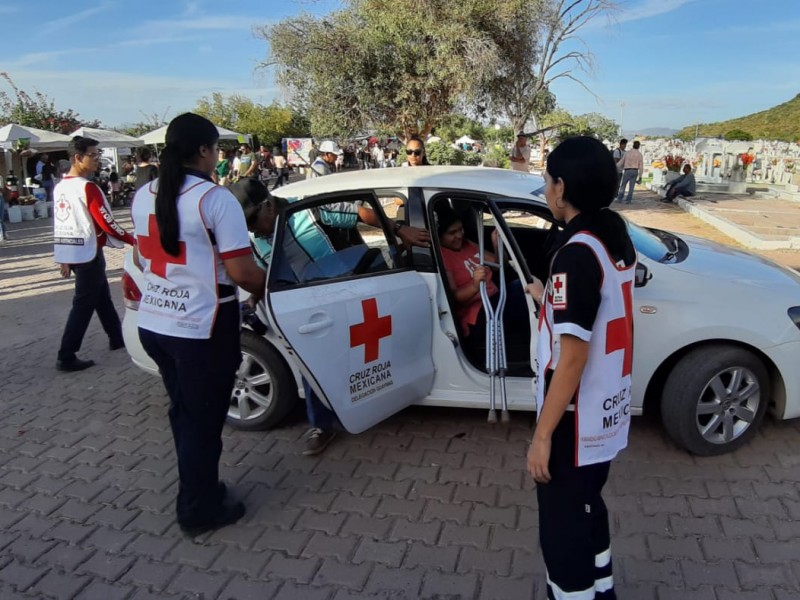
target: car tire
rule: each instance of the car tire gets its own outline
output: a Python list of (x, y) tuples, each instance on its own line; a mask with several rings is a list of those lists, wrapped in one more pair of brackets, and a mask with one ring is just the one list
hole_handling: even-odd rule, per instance
[(226, 422), (239, 430), (263, 430), (273, 428), (279, 425), (297, 403), (298, 398), (296, 386), (290, 370), (281, 356), (264, 338), (249, 330), (243, 330), (241, 336), (242, 362), (237, 372)]
[(753, 353), (738, 347), (727, 345), (713, 345), (695, 349), (688, 353), (677, 362), (667, 378), (661, 401), (662, 421), (669, 436), (678, 444), (694, 454), (705, 456), (718, 455), (732, 451), (746, 443), (754, 436), (765, 414), (769, 397), (769, 378), (765, 366)]

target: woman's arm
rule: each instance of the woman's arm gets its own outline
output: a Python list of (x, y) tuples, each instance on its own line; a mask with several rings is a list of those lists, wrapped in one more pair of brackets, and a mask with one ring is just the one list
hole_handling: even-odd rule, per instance
[[(561, 351), (557, 366), (551, 379), (527, 457), (528, 469), (537, 483), (548, 483), (551, 479), (548, 467), (550, 456), (552, 434), (558, 424), (575, 393), (588, 358), (589, 343), (571, 335), (561, 334)], [(543, 373), (539, 380), (539, 385), (544, 385)]]
[(252, 294), (257, 301), (263, 298), (265, 293), (266, 277), (265, 271), (259, 268), (256, 263), (251, 252), (249, 254), (241, 255), (230, 258), (223, 259), (224, 266), (229, 276), (236, 284)]

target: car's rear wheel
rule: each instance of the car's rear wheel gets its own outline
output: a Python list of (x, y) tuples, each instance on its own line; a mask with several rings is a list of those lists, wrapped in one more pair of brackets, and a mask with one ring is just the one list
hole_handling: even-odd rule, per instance
[(762, 362), (752, 353), (741, 348), (725, 345), (714, 345), (695, 349), (680, 359), (668, 376), (663, 392), (661, 406), (662, 421), (670, 437), (681, 446), (698, 455), (717, 455), (731, 451), (748, 442), (755, 434), (765, 414), (769, 396), (769, 384), (768, 373)]
[(245, 430), (262, 430), (275, 427), (285, 418), (297, 401), (297, 392), (290, 370), (279, 354), (264, 338), (249, 330), (243, 330), (241, 337), (242, 362), (237, 372), (227, 417), (227, 422), (234, 427)]

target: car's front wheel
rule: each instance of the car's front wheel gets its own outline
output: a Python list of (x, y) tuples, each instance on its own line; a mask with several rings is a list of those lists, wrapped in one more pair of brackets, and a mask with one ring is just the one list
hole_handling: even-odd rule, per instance
[(227, 422), (234, 427), (245, 430), (262, 430), (275, 427), (285, 418), (297, 401), (297, 392), (291, 372), (279, 354), (264, 338), (249, 330), (243, 330), (241, 336), (242, 361), (237, 372), (227, 417)]
[(748, 442), (755, 434), (765, 414), (769, 396), (769, 381), (767, 371), (762, 362), (752, 353), (739, 347), (724, 345), (715, 345), (698, 348), (688, 353), (678, 361), (668, 377), (662, 394), (661, 409), (662, 420), (667, 432), (674, 441), (694, 454), (703, 455), (717, 455), (731, 451)]

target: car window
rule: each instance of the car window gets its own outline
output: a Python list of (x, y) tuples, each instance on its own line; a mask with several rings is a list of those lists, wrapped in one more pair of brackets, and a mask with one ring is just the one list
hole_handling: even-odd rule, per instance
[[(285, 209), (280, 231), (276, 232), (277, 248), (273, 250), (273, 264), (270, 273), (270, 285), (285, 287), (323, 283), (355, 276), (385, 272), (398, 268), (397, 249), (392, 238), (387, 235), (386, 220), (379, 202), (373, 197), (362, 196), (309, 203), (303, 202), (302, 207), (289, 205)], [(359, 220), (359, 211), (374, 211), (382, 223), (382, 227), (372, 227)]]

